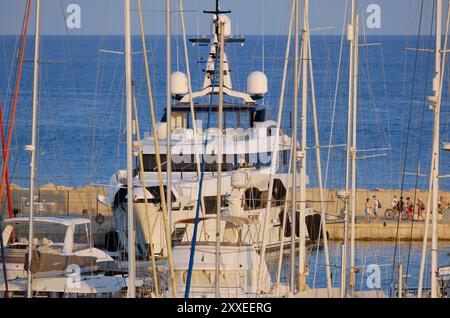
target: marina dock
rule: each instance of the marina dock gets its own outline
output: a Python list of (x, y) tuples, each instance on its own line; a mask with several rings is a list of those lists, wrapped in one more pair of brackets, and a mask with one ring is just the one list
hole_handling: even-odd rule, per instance
[[(88, 186), (74, 188), (49, 184), (38, 188), (36, 192), (39, 214), (49, 216), (83, 216), (92, 220), (94, 241), (96, 245), (104, 245), (104, 234), (113, 226), (111, 209), (97, 201), (97, 195), (105, 195), (106, 187)], [(357, 211), (356, 240), (370, 240), (393, 241), (397, 236), (397, 220), (385, 220), (384, 211), (389, 208), (391, 199), (394, 194), (400, 195), (400, 190), (382, 189), (373, 190), (357, 189)], [(329, 189), (325, 191), (325, 207), (329, 220), (327, 228), (330, 240), (341, 240), (343, 236), (343, 222), (339, 212), (343, 207), (343, 202), (336, 198), (336, 190)], [(398, 240), (423, 240), (424, 220), (415, 221), (411, 229), (411, 220), (400, 221), (398, 236)], [(29, 190), (13, 184), (11, 190), (14, 211), (19, 216), (28, 216), (29, 204)], [(370, 223), (362, 223), (365, 198), (371, 198), (375, 194), (382, 204), (381, 213), (379, 221)], [(318, 211), (320, 210), (319, 189), (311, 188), (306, 190), (308, 199), (307, 205)], [(445, 223), (441, 215), (438, 227), (440, 240), (450, 240), (450, 223)], [(402, 196), (414, 198), (414, 196), (423, 198), (425, 203), (428, 196), (428, 191), (404, 191)], [(7, 216), (7, 209), (6, 202), (2, 201), (3, 211), (3, 217)], [(450, 192), (442, 192), (443, 196), (450, 197)], [(431, 221), (428, 232), (431, 233)]]
[[(423, 238), (423, 234), (425, 225), (423, 221), (414, 222), (408, 221), (401, 221), (398, 227), (398, 234), (397, 231), (397, 221), (385, 221), (383, 217), (377, 223), (362, 223), (362, 221), (356, 224), (355, 239), (362, 241), (395, 241), (396, 237), (400, 241), (421, 241)], [(327, 230), (329, 234), (329, 239), (334, 241), (343, 239), (344, 227), (344, 223), (329, 223), (327, 226)], [(438, 223), (438, 235), (440, 241), (450, 241), (450, 223)], [(431, 221), (428, 228), (429, 240), (431, 239), (432, 226), (431, 228)]]

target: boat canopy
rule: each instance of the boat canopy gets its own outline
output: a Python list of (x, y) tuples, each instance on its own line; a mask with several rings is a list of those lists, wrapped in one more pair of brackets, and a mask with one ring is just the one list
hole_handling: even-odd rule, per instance
[[(90, 224), (90, 220), (85, 218), (73, 217), (34, 217), (33, 222), (47, 223), (56, 224), (60, 224), (66, 226), (81, 225), (86, 224)], [(19, 223), (29, 222), (29, 217), (15, 217), (17, 218), (12, 218), (3, 220), (2, 223), (10, 224)]]

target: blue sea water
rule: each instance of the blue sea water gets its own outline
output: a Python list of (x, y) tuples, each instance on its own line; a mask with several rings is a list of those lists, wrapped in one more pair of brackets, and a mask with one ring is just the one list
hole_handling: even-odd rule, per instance
[[(355, 278), (355, 290), (362, 290), (366, 291), (376, 289), (382, 290), (388, 295), (390, 294), (395, 297), (395, 290), (398, 279), (398, 264), (402, 262), (403, 268), (404, 286), (413, 290), (417, 288), (419, 279), (421, 251), (422, 242), (400, 242), (397, 246), (392, 242), (370, 241), (357, 241), (355, 248), (355, 265), (360, 269)], [(323, 250), (312, 249), (307, 252), (307, 264), (310, 271), (306, 281), (310, 287), (326, 288), (325, 259)], [(329, 243), (330, 266), (332, 278), (332, 286), (336, 288), (340, 287), (341, 273), (341, 244), (336, 242)], [(446, 244), (441, 244), (438, 249), (438, 266), (448, 266), (450, 262), (450, 247)], [(280, 277), (281, 282), (288, 283), (290, 279), (290, 255), (286, 250), (283, 256), (283, 265)], [(272, 279), (276, 280), (278, 253), (274, 253), (267, 256), (268, 266)], [(423, 288), (430, 288), (430, 265), (430, 254), (429, 249), (426, 256)], [(295, 263), (299, 263), (297, 257)]]
[[(58, 185), (79, 186), (90, 183), (105, 184), (116, 170), (125, 168), (125, 113), (124, 62), (123, 55), (100, 52), (100, 49), (123, 51), (123, 38), (118, 36), (43, 36), (42, 43), (39, 107), (37, 184), (42, 185), (50, 182)], [(404, 48), (416, 46), (416, 37), (412, 36), (367, 37), (367, 43), (381, 44), (360, 48), (357, 144), (362, 151), (358, 153), (357, 184), (358, 188), (400, 188), (403, 182), (405, 189), (428, 187), (428, 178), (401, 174), (403, 163), (407, 173), (415, 173), (420, 159), (420, 174), (429, 175), (433, 117), (424, 96), (431, 95), (431, 80), (433, 72), (433, 56), (428, 53), (415, 53)], [(344, 42), (341, 65), (339, 69), (340, 36), (314, 36), (312, 40), (315, 88), (319, 119), (320, 145), (343, 145), (346, 139), (348, 68), (348, 46)], [(245, 90), (247, 74), (255, 70), (264, 70), (269, 80), (269, 91), (262, 103), (271, 107), (276, 115), (281, 83), (286, 36), (248, 36), (244, 46), (230, 45), (227, 49), (235, 90)], [(33, 38), (28, 37), (9, 165), (11, 181), (27, 188), (29, 180), (29, 156), (23, 149), (31, 140), (31, 121)], [(153, 94), (159, 119), (163, 114), (165, 105), (165, 38), (161, 36), (147, 36)], [(383, 289), (388, 292), (390, 288), (394, 247), (389, 243), (362, 242), (357, 244), (357, 265), (379, 264), (381, 269)], [(0, 92), (5, 118), (9, 118), (13, 91), (11, 74), (15, 67), (16, 37), (2, 36), (0, 40)], [(327, 188), (343, 187), (345, 176), (345, 147), (322, 148), (321, 153)], [(135, 87), (142, 135), (151, 129), (142, 54), (133, 54)], [(194, 90), (201, 88), (204, 64), (197, 62), (200, 56), (207, 57), (208, 48), (190, 46), (189, 51)], [(310, 271), (309, 282), (311, 286), (325, 286), (323, 271), (323, 252), (312, 251), (308, 257)], [(293, 102), (293, 63), (291, 55), (283, 120), (283, 129), (290, 133), (290, 114)], [(450, 111), (449, 102), (450, 91), (447, 80), (444, 89), (441, 122), (442, 140), (449, 140)], [(173, 37), (172, 70), (185, 70), (181, 38)], [(416, 287), (420, 246), (412, 243), (409, 284)], [(334, 286), (339, 286), (340, 246), (336, 244), (331, 247)], [(316, 162), (312, 150), (308, 154), (308, 173), (312, 186), (317, 186)], [(450, 153), (441, 155), (441, 174), (449, 174)], [(309, 108), (308, 145), (312, 146), (314, 141), (311, 108)], [(406, 264), (409, 245), (401, 244), (396, 254)], [(450, 263), (448, 247), (443, 247), (439, 260), (442, 266)], [(358, 289), (366, 289), (366, 276), (363, 269), (357, 280)], [(133, 37), (133, 51), (142, 51), (139, 37)], [(418, 47), (430, 47), (430, 38), (422, 37)], [(450, 190), (450, 179), (441, 179), (442, 189)], [(288, 268), (284, 267), (283, 276), (286, 280)], [(316, 255), (319, 271), (315, 276)], [(264, 41), (264, 59), (262, 47)]]
[[(67, 36), (42, 36), (40, 73), (37, 176), (39, 185), (51, 182), (58, 185), (79, 186), (91, 183), (105, 184), (116, 170), (125, 167), (125, 120), (124, 59), (122, 54), (103, 53), (100, 49), (124, 51), (123, 36)], [(382, 36), (365, 38), (366, 42), (380, 44), (360, 47), (357, 145), (358, 144), (357, 184), (358, 188), (400, 188), (403, 182), (406, 189), (428, 187), (428, 177), (417, 177), (407, 174), (402, 178), (401, 170), (404, 163), (406, 173), (416, 173), (420, 160), (420, 173), (428, 176), (430, 165), (433, 115), (425, 101), (425, 95), (432, 95), (431, 82), (434, 66), (434, 55), (424, 52), (405, 51), (405, 47), (416, 47), (416, 36)], [(348, 45), (344, 42), (340, 67), (339, 63), (341, 36), (313, 36), (312, 43), (315, 89), (319, 117), (318, 122), (321, 145), (343, 145), (346, 139), (348, 68)], [(271, 107), (276, 116), (280, 92), (286, 36), (248, 36), (244, 45), (230, 44), (227, 48), (234, 90), (246, 90), (246, 76), (253, 70), (264, 70), (269, 80), (269, 91), (262, 103)], [(29, 174), (29, 157), (23, 148), (31, 139), (32, 64), (34, 39), (29, 37), (26, 44), (26, 51), (9, 164), (11, 181), (27, 187)], [(165, 106), (165, 38), (161, 36), (147, 36), (153, 94), (159, 118), (163, 114)], [(0, 39), (0, 92), (5, 117), (9, 118), (12, 101), (12, 70), (16, 67), (15, 58), (16, 37), (3, 35)], [(149, 110), (140, 38), (136, 36), (133, 40), (134, 79), (142, 134), (150, 129)], [(327, 188), (342, 188), (345, 178), (345, 147), (338, 146), (334, 148), (322, 148), (321, 153)], [(208, 48), (189, 46), (190, 63), (194, 91), (202, 86), (204, 63), (198, 63), (199, 56), (207, 57)], [(293, 62), (291, 53), (282, 128), (290, 133), (290, 120), (293, 102)], [(444, 86), (441, 122), (442, 140), (450, 140), (449, 129), (450, 118), (448, 81)], [(172, 70), (185, 70), (181, 37), (173, 37)], [(314, 153), (312, 149), (308, 154), (307, 170), (312, 186), (318, 186)], [(308, 110), (308, 145), (313, 147), (314, 137), (311, 107)], [(443, 153), (441, 157), (441, 174), (449, 174), (450, 154)], [(430, 47), (430, 37), (420, 37), (419, 47)], [(450, 179), (441, 179), (441, 188), (450, 190)]]

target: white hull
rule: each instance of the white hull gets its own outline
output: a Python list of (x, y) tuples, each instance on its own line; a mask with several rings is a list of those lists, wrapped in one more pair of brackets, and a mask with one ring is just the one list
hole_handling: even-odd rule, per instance
[[(252, 210), (245, 204), (245, 190), (251, 187), (257, 188), (262, 193), (260, 202), (264, 201), (267, 192), (270, 175), (261, 169), (247, 169), (243, 172), (247, 175), (247, 188), (237, 189), (232, 186), (232, 173), (226, 173), (222, 178), (222, 195), (231, 194), (231, 198), (227, 207), (225, 213), (232, 216), (246, 217), (258, 221), (257, 225), (252, 225), (245, 238), (247, 242), (251, 242), (257, 247), (261, 245), (263, 237), (262, 229), (268, 209), (263, 206)], [(146, 205), (141, 199), (134, 203), (136, 227), (136, 239), (138, 246), (138, 252), (147, 250), (150, 239), (150, 233), (152, 233), (153, 250), (156, 254), (165, 255), (165, 247), (164, 224), (159, 204), (150, 202)], [(176, 200), (173, 203), (171, 218), (172, 225), (181, 219), (195, 218), (197, 204), (198, 186), (197, 178), (191, 177), (172, 181)], [(266, 236), (268, 249), (279, 249), (283, 239), (285, 248), (289, 247), (291, 240), (290, 235), (286, 236), (282, 234), (282, 217), (285, 206), (284, 199), (282, 203), (275, 204), (271, 207)], [(122, 248), (126, 245), (126, 234), (124, 230), (127, 226), (126, 222), (127, 218), (125, 202), (113, 208), (115, 228), (118, 232)], [(203, 192), (207, 214), (216, 214), (216, 208), (209, 206), (207, 202), (208, 198), (216, 199), (217, 177), (210, 175), (204, 179)], [(276, 176), (288, 189), (292, 188), (287, 174), (280, 174)], [(208, 238), (214, 236), (214, 227), (202, 229)], [(291, 206), (287, 204), (287, 220), (290, 220)], [(136, 180), (135, 193), (143, 193)], [(148, 178), (145, 185), (154, 185), (154, 180)], [(314, 214), (313, 209), (307, 209), (307, 214)], [(198, 214), (202, 216), (201, 209)], [(290, 228), (290, 222), (286, 225)], [(308, 233), (304, 235), (309, 238)], [(170, 230), (174, 232), (174, 227)]]

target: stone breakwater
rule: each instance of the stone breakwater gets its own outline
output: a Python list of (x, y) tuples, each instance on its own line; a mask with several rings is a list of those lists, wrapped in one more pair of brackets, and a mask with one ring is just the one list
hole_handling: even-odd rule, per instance
[[(48, 184), (38, 188), (35, 197), (37, 214), (43, 215), (66, 216), (80, 216), (92, 219), (92, 231), (96, 244), (103, 244), (105, 233), (112, 228), (112, 209), (97, 201), (97, 195), (106, 195), (106, 188), (98, 186), (87, 186), (75, 188)], [(371, 190), (363, 189), (357, 189), (357, 213), (358, 219), (356, 231), (357, 239), (366, 240), (391, 240), (396, 238), (396, 222), (384, 220), (384, 211), (390, 207), (390, 203), (394, 194), (400, 196), (400, 190), (382, 189)], [(342, 239), (343, 225), (340, 217), (344, 204), (336, 195), (336, 190), (328, 189), (325, 193), (325, 200), (324, 204), (327, 215), (331, 223), (327, 227), (331, 239)], [(12, 204), (16, 214), (26, 216), (29, 212), (29, 190), (12, 183), (11, 188)], [(376, 223), (365, 224), (361, 222), (360, 218), (364, 213), (364, 206), (366, 198), (370, 198), (370, 203), (372, 207), (374, 194), (382, 204), (380, 220)], [(401, 221), (399, 229), (399, 239), (407, 239), (411, 237), (418, 240), (422, 238), (423, 228), (423, 221), (415, 222), (413, 228), (413, 235), (411, 235), (411, 222)], [(318, 211), (320, 210), (320, 200), (319, 189), (311, 188), (307, 190), (307, 205)], [(402, 193), (404, 198), (422, 198), (426, 205), (429, 191), (421, 191), (407, 190)], [(443, 239), (450, 239), (450, 225), (439, 224), (439, 236)], [(2, 218), (8, 217), (5, 193), (2, 203)], [(440, 194), (450, 201), (450, 192), (441, 192)], [(442, 215), (439, 220), (442, 224)], [(98, 218), (99, 214), (103, 217)]]

